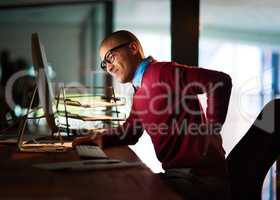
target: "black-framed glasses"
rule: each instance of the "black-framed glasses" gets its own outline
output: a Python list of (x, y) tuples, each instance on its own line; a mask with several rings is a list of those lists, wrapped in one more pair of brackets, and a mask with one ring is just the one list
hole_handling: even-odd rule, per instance
[(118, 49), (126, 46), (130, 44), (133, 41), (128, 42), (123, 44), (121, 44), (119, 45), (107, 51), (107, 52), (104, 57), (104, 58), (101, 63), (101, 68), (105, 71), (107, 71), (107, 63), (112, 64), (114, 62), (115, 58), (115, 56), (111, 53), (114, 51)]

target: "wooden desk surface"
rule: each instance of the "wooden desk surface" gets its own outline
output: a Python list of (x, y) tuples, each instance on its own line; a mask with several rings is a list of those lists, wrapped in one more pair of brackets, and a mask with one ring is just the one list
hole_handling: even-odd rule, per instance
[[(69, 161), (79, 160), (78, 156), (74, 150), (63, 153), (20, 153), (16, 151), (16, 145), (0, 145), (0, 199), (40, 199), (63, 200), (81, 199), (108, 200), (124, 200), (129, 199), (138, 200), (161, 199), (176, 200), (181, 198), (163, 183), (157, 175), (152, 173), (148, 167), (138, 167), (108, 170), (90, 171), (66, 171), (52, 172), (32, 167), (32, 164)], [(111, 158), (120, 159), (128, 161), (136, 161), (140, 159), (126, 146), (105, 149), (106, 154)]]

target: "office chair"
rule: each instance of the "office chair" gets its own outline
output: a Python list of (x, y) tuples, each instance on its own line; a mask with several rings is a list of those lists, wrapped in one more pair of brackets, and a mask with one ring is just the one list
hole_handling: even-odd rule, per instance
[(274, 99), (267, 104), (260, 113), (254, 123), (245, 135), (234, 148), (227, 157), (227, 162), (229, 170), (229, 175), (231, 187), (231, 200), (261, 200), (262, 188), (265, 176), (272, 165), (280, 154), (280, 99)]

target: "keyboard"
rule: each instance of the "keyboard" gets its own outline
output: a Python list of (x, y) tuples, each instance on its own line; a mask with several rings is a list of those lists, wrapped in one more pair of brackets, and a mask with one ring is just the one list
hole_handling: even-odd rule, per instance
[(76, 147), (76, 151), (80, 157), (84, 157), (99, 158), (108, 158), (108, 157), (104, 152), (99, 146), (89, 145), (79, 145), (77, 146)]

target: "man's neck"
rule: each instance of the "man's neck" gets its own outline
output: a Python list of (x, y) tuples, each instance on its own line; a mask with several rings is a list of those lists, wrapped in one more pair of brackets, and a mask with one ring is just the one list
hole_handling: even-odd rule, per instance
[(145, 58), (140, 55), (137, 57), (136, 65), (135, 63), (134, 67), (135, 66), (133, 71), (133, 75), (131, 80), (128, 82), (132, 84), (134, 75), (135, 75), (135, 73), (140, 64)]
[(134, 71), (133, 78), (132, 77), (132, 82), (133, 86), (137, 88), (141, 87), (141, 85), (142, 79), (147, 67), (148, 67), (148, 65), (152, 62), (152, 58), (150, 55), (149, 57), (142, 59), (139, 63)]

